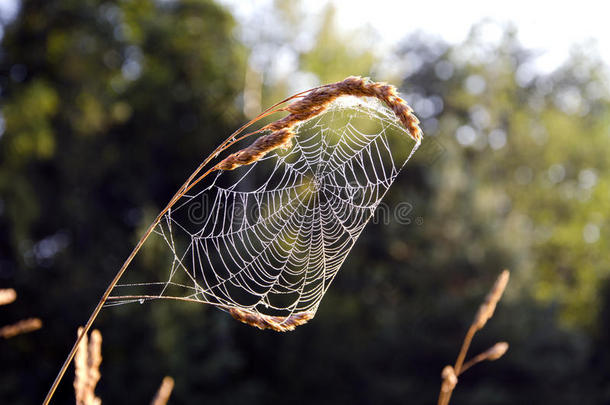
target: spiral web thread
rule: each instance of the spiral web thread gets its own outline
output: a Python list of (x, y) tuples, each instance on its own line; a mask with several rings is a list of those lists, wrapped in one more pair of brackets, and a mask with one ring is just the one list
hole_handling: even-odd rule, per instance
[(385, 194), (419, 144), (411, 138), (392, 110), (376, 99), (342, 96), (330, 104), (326, 111), (296, 126), (292, 146), (287, 150), (275, 150), (253, 163), (230, 171), (218, 171), (184, 195), (162, 218), (154, 230), (154, 236), (168, 246), (172, 256), (166, 281), (119, 284), (109, 305), (165, 298), (193, 301), (211, 304), (229, 312), (237, 319), (260, 328), (290, 330), (312, 318), (345, 259)]

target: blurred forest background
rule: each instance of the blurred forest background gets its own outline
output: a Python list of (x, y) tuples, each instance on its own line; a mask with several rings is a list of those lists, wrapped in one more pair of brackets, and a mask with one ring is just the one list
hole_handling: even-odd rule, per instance
[[(610, 197), (610, 102), (606, 65), (584, 46), (576, 48), (570, 60), (550, 73), (537, 72), (531, 63), (537, 52), (521, 46), (511, 25), (502, 25), (501, 40), (492, 44), (485, 40), (485, 23), (474, 26), (466, 42), (454, 46), (420, 33), (407, 36), (391, 54), (379, 54), (373, 34), (366, 29), (346, 33), (336, 29), (336, 10), (329, 6), (319, 15), (305, 15), (301, 2), (277, 1), (240, 26), (225, 7), (209, 0), (160, 1), (27, 0), (13, 17), (2, 16), (0, 55), (0, 288), (14, 288), (20, 296), (16, 303), (0, 308), (0, 326), (36, 315), (44, 324), (40, 331), (0, 341), (0, 403), (39, 404), (74, 341), (77, 326), (85, 322), (99, 297), (149, 222), (204, 157), (233, 130), (264, 108), (296, 91), (358, 74), (396, 84), (420, 117), (426, 138), (386, 198), (391, 207), (403, 200), (413, 204), (411, 224), (370, 224), (349, 256), (313, 321), (287, 334), (256, 330), (213, 308), (189, 303), (157, 302), (104, 309), (95, 325), (104, 335), (102, 375), (97, 392), (105, 404), (148, 403), (164, 375), (171, 375), (177, 383), (170, 403), (249, 404), (295, 403), (310, 404), (435, 403), (443, 366), (453, 361), (476, 308), (502, 267), (512, 269), (511, 283), (495, 317), (474, 342), (473, 354), (505, 339), (512, 347), (502, 360), (478, 366), (462, 377), (454, 395), (454, 403), (610, 403), (610, 230), (608, 212)], [(57, 392), (55, 403), (73, 403), (71, 370)]]

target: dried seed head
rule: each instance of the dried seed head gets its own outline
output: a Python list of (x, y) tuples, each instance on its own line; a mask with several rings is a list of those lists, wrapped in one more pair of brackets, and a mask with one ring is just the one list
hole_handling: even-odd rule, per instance
[(151, 404), (152, 405), (166, 405), (171, 395), (172, 391), (174, 387), (174, 378), (167, 376), (163, 378), (163, 379), (160, 387)]
[(314, 313), (310, 311), (305, 312), (295, 313), (287, 317), (263, 315), (250, 310), (241, 309), (236, 307), (231, 307), (227, 309), (231, 315), (237, 320), (260, 329), (271, 329), (280, 332), (290, 331), (303, 324), (304, 324), (314, 317)]
[(396, 88), (390, 84), (372, 82), (365, 78), (351, 76), (342, 81), (311, 90), (302, 97), (286, 106), (283, 110), (289, 112), (288, 116), (266, 125), (262, 130), (270, 130), (269, 134), (260, 137), (249, 146), (223, 159), (215, 168), (219, 170), (232, 170), (240, 166), (251, 164), (261, 158), (274, 149), (282, 147), (289, 147), (291, 139), (294, 135), (293, 128), (299, 123), (316, 116), (326, 110), (329, 104), (340, 96), (349, 95), (359, 97), (374, 97), (386, 104), (395, 114), (407, 130), (410, 136), (417, 142), (421, 140), (422, 132), (418, 125), (419, 121), (404, 100), (397, 96)]
[(442, 392), (446, 392), (445, 393), (453, 391), (458, 381), (458, 380), (453, 367), (448, 365), (443, 370), (441, 374), (442, 380), (443, 380), (441, 388)]
[(101, 376), (99, 369), (99, 367), (102, 361), (101, 348), (102, 340), (102, 336), (99, 330), (96, 329), (91, 332), (89, 341), (88, 354), (88, 373), (89, 383), (92, 387), (91, 386), (92, 393), (94, 389)]
[[(87, 389), (87, 379), (88, 375), (87, 358), (88, 337), (86, 334), (81, 340), (74, 358), (75, 372), (75, 378), (73, 384), (77, 404), (81, 404), (85, 401)], [(80, 337), (85, 329), (79, 326), (77, 336)]]
[(488, 320), (493, 316), (496, 306), (504, 291), (509, 280), (509, 276), (510, 274), (508, 270), (504, 270), (500, 275), (492, 288), (486, 297), (484, 302), (479, 308), (473, 324), (477, 330), (482, 329)]
[(15, 301), (17, 297), (16, 291), (15, 290), (11, 288), (12, 289), (0, 289), (0, 306), (9, 304)]
[[(75, 369), (75, 378), (73, 383), (77, 405), (101, 405), (101, 399), (95, 396), (95, 388), (101, 376), (99, 369), (102, 360), (101, 351), (102, 336), (98, 330), (92, 330), (90, 337), (84, 335), (80, 342), (74, 359)], [(77, 336), (80, 336), (84, 332), (84, 328), (79, 327)]]
[(489, 360), (491, 361), (496, 360), (503, 356), (507, 351), (510, 345), (506, 342), (498, 342), (493, 346), (485, 352), (482, 354), (485, 355), (485, 360)]
[(249, 146), (248, 147), (230, 155), (217, 165), (217, 169), (222, 170), (232, 170), (240, 166), (247, 165), (252, 163), (260, 159), (270, 151), (279, 148), (288, 147), (291, 143), (291, 139), (294, 135), (293, 129), (288, 129), (280, 129), (269, 134), (260, 137)]
[(473, 366), (483, 361), (493, 361), (498, 359), (504, 355), (507, 351), (509, 347), (508, 342), (499, 342), (484, 352), (477, 355), (464, 364), (459, 371), (459, 375), (460, 375)]
[(40, 329), (42, 326), (42, 321), (38, 318), (29, 318), (20, 321), (14, 324), (6, 326), (0, 328), (0, 337), (3, 337), (7, 339), (22, 334), (34, 331)]

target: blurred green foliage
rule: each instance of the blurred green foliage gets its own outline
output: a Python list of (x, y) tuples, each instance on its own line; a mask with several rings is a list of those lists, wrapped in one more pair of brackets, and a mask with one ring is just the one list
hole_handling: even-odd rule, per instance
[[(164, 374), (177, 380), (172, 403), (434, 403), (438, 391), (442, 366), (452, 362), (477, 306), (502, 267), (514, 271), (507, 295), (486, 330), (475, 341), (473, 350), (484, 350), (500, 339), (512, 344), (507, 356), (497, 362), (478, 366), (461, 378), (453, 400), (457, 403), (607, 403), (610, 399), (606, 378), (610, 369), (610, 283), (608, 203), (610, 180), (608, 163), (610, 114), (605, 65), (583, 49), (550, 75), (532, 70), (534, 53), (520, 46), (510, 26), (498, 44), (488, 44), (476, 26), (466, 43), (453, 47), (418, 34), (405, 39), (391, 57), (403, 67), (398, 84), (422, 121), (426, 139), (386, 198), (391, 207), (404, 200), (412, 203), (411, 224), (369, 224), (326, 297), (315, 320), (291, 333), (262, 332), (237, 323), (224, 313), (201, 305), (162, 302), (105, 309), (96, 325), (104, 335), (102, 377), (97, 394), (108, 404), (149, 402)], [(42, 317), (43, 330), (0, 343), (2, 358), (1, 403), (40, 403), (82, 323), (146, 225), (203, 157), (244, 120), (242, 89), (257, 90), (260, 107), (268, 106), (310, 79), (326, 82), (354, 74), (369, 75), (380, 81), (383, 64), (364, 31), (351, 35), (337, 32), (330, 8), (318, 19), (315, 29), (302, 22), (302, 3), (280, 1), (257, 17), (268, 19), (239, 28), (228, 12), (209, 0), (116, 2), (60, 0), (23, 2), (18, 18), (4, 27), (0, 65), (1, 106), (0, 149), (0, 287), (16, 287), (19, 301), (0, 310), (0, 325), (28, 316)], [(56, 404), (73, 402), (69, 374), (57, 393)], [(282, 76), (274, 66), (287, 47), (294, 64)], [(249, 68), (261, 76), (247, 84)], [(298, 36), (300, 32), (310, 33), (309, 43)]]

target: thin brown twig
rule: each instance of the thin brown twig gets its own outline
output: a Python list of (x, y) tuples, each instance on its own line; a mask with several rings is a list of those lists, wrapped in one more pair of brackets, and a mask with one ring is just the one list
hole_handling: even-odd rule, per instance
[(503, 270), (497, 279), (484, 301), (479, 308), (476, 315), (467, 332), (461, 346), (456, 362), (454, 366), (446, 366), (441, 374), (442, 382), (438, 400), (438, 405), (448, 405), (453, 391), (458, 381), (457, 377), (461, 375), (465, 370), (482, 361), (487, 360), (495, 360), (501, 357), (508, 349), (508, 343), (504, 342), (499, 342), (491, 348), (484, 352), (476, 356), (464, 364), (465, 359), (473, 338), (477, 331), (481, 330), (493, 315), (496, 307), (509, 281), (510, 273), (508, 270)]

